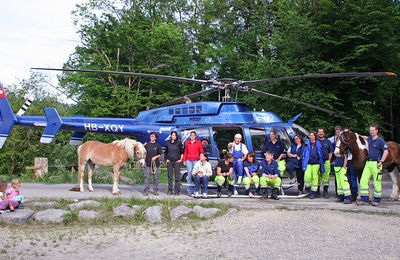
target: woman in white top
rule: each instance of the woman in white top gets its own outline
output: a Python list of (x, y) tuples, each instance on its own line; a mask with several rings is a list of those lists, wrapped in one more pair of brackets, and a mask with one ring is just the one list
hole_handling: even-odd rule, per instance
[(207, 198), (208, 188), (209, 177), (212, 175), (212, 169), (211, 165), (208, 161), (208, 157), (206, 153), (202, 152), (201, 154), (200, 152), (200, 161), (196, 162), (192, 171), (192, 173), (195, 185), (194, 190), (194, 196), (197, 197), (199, 196), (200, 184), (200, 182), (203, 186), (203, 198)]

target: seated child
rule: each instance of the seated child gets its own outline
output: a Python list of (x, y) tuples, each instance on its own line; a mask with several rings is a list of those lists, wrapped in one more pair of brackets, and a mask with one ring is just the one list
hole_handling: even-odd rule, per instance
[(215, 181), (217, 185), (217, 197), (221, 197), (221, 189), (224, 184), (226, 180), (229, 184), (228, 189), (228, 196), (232, 196), (233, 191), (233, 187), (235, 180), (233, 173), (233, 161), (234, 159), (232, 154), (227, 152), (224, 156), (224, 160), (220, 160), (218, 163), (217, 168), (217, 174), (215, 178)]
[(14, 211), (14, 208), (18, 206), (18, 202), (16, 201), (10, 200), (5, 197), (5, 195), (7, 187), (7, 181), (1, 180), (0, 183), (0, 210), (11, 209), (9, 210)]
[(245, 187), (246, 191), (246, 195), (249, 195), (249, 197), (254, 197), (250, 190), (250, 185), (253, 183), (256, 189), (255, 193), (258, 194), (260, 193), (260, 189), (259, 184), (260, 186), (259, 171), (260, 166), (259, 162), (257, 162), (256, 158), (256, 154), (253, 152), (249, 152), (247, 155), (247, 159), (244, 163), (244, 171), (246, 175), (243, 179), (243, 183)]
[(20, 204), (23, 203), (24, 199), (24, 197), (25, 196), (21, 195), (20, 187), (21, 183), (20, 184), (20, 179), (16, 178), (11, 181), (11, 187), (7, 192), (7, 198), (10, 200), (16, 201)]
[(277, 162), (273, 160), (273, 152), (269, 151), (268, 150), (265, 154), (265, 160), (262, 161), (260, 165), (260, 183), (263, 193), (263, 195), (261, 199), (268, 199), (267, 186), (269, 186), (272, 188), (272, 192), (271, 197), (272, 198), (279, 201), (278, 194), (281, 184), (281, 179), (279, 176), (279, 171)]

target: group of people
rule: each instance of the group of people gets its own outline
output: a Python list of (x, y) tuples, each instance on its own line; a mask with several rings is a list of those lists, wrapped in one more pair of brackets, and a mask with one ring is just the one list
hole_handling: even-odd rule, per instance
[(24, 202), (24, 197), (25, 196), (21, 195), (20, 186), (21, 185), (20, 180), (17, 178), (11, 181), (11, 186), (7, 191), (8, 183), (8, 182), (4, 180), (0, 180), (0, 210), (8, 210), (13, 211), (20, 206), (20, 204)]
[[(240, 134), (235, 134), (233, 142), (228, 144), (229, 152), (225, 153), (224, 158), (218, 162), (216, 169), (215, 183), (217, 184), (217, 196), (221, 197), (223, 187), (227, 186), (227, 196), (238, 195), (237, 184), (244, 184), (247, 196), (262, 195), (261, 199), (268, 199), (268, 190), (271, 190), (271, 198), (278, 199), (282, 175), (287, 170), (291, 184), (298, 183), (299, 194), (308, 193), (310, 200), (320, 196), (320, 187), (324, 198), (328, 198), (329, 180), (331, 171), (335, 172), (338, 202), (349, 204), (356, 200), (358, 193), (358, 185), (356, 173), (352, 161), (352, 154), (348, 151), (340, 157), (334, 157), (334, 150), (339, 133), (344, 130), (338, 125), (332, 138), (326, 138), (324, 128), (319, 128), (315, 131), (310, 132), (308, 140), (304, 141), (299, 135), (294, 135), (294, 142), (287, 151), (283, 143), (279, 140), (275, 131), (271, 130), (263, 148), (264, 159), (259, 163), (254, 152), (248, 150)], [(180, 195), (180, 168), (182, 164), (187, 167), (187, 189), (188, 195), (207, 197), (208, 191), (208, 183), (213, 173), (211, 165), (200, 141), (196, 139), (196, 132), (192, 131), (184, 146), (178, 139), (178, 132), (172, 131), (170, 140), (166, 143), (164, 158), (167, 165), (168, 175), (168, 194)], [(375, 193), (375, 198), (372, 205), (378, 205), (381, 197), (380, 179), (382, 167), (382, 162), (387, 158), (387, 148), (383, 139), (378, 136), (378, 128), (374, 124), (370, 128), (371, 137), (367, 137), (369, 146), (369, 156), (360, 183), (361, 200), (358, 204), (364, 205), (368, 200), (368, 182), (370, 177), (374, 175)], [(146, 160), (144, 196), (149, 194), (151, 175), (154, 175), (154, 194), (158, 196), (158, 174), (162, 150), (161, 145), (156, 142), (158, 136), (155, 131), (150, 136), (150, 142), (145, 144), (147, 152)], [(175, 171), (175, 185), (173, 181), (173, 175)], [(250, 191), (253, 184), (255, 191)], [(201, 195), (199, 188), (203, 186)]]

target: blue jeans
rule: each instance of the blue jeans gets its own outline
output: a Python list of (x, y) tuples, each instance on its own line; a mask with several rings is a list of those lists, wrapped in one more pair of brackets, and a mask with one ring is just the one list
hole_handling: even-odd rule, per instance
[(193, 171), (194, 166), (197, 161), (191, 161), (187, 160), (186, 162), (187, 172), (187, 182), (188, 186), (187, 187), (187, 191), (189, 195), (194, 193), (192, 192), (194, 192), (192, 184), (193, 182), (192, 169)]
[(348, 181), (350, 185), (351, 195), (353, 200), (356, 200), (358, 195), (358, 182), (357, 175), (355, 171), (354, 167), (351, 160), (347, 162), (347, 175)]
[(235, 178), (234, 186), (234, 190), (237, 190), (237, 185), (236, 187), (238, 177), (241, 176), (243, 177), (244, 172), (243, 165), (243, 161), (239, 161), (235, 160), (233, 162), (234, 166), (233, 170), (233, 174)]
[(202, 183), (203, 187), (203, 193), (208, 193), (208, 183), (209, 181), (207, 176), (199, 177), (199, 175), (196, 175), (194, 178), (194, 182), (195, 186), (194, 187), (194, 191), (197, 192), (200, 190), (200, 183)]

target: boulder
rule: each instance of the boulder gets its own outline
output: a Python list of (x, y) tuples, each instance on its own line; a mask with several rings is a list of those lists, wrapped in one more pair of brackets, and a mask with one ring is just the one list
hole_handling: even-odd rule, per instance
[(170, 211), (170, 216), (172, 221), (182, 218), (183, 219), (187, 219), (188, 215), (192, 213), (193, 211), (193, 209), (187, 207), (182, 205), (179, 206), (175, 208)]
[(101, 203), (96, 201), (90, 200), (87, 200), (76, 203), (73, 203), (69, 205), (70, 209), (73, 210), (79, 209), (81, 208), (90, 206), (91, 207), (98, 207), (102, 204)]
[(211, 217), (220, 211), (220, 209), (216, 208), (204, 208), (200, 206), (196, 206), (193, 208), (193, 212), (199, 217), (207, 218)]
[(160, 206), (150, 206), (152, 207), (148, 207), (143, 213), (145, 216), (146, 220), (152, 223), (158, 222), (162, 222), (162, 210)]
[(33, 216), (35, 212), (33, 210), (29, 209), (17, 209), (13, 212), (8, 212), (0, 215), (0, 221), (1, 223), (10, 224), (18, 224), (23, 225), (27, 223), (29, 219)]
[(113, 216), (117, 216), (130, 217), (135, 215), (137, 211), (142, 207), (140, 206), (134, 205), (137, 207), (130, 207), (126, 205), (121, 205), (117, 207), (114, 207), (113, 210)]
[(58, 207), (59, 205), (59, 203), (55, 202), (29, 202), (24, 204), (24, 207), (28, 207), (32, 208), (32, 207), (36, 208), (47, 209), (51, 207)]
[(64, 219), (64, 215), (65, 216), (70, 213), (69, 211), (60, 209), (45, 209), (47, 210), (40, 211), (34, 214), (34, 217), (35, 221), (45, 223), (45, 224), (50, 223), (62, 223)]
[(101, 213), (93, 210), (80, 210), (78, 215), (78, 219), (81, 220), (90, 220), (95, 219), (101, 217)]

